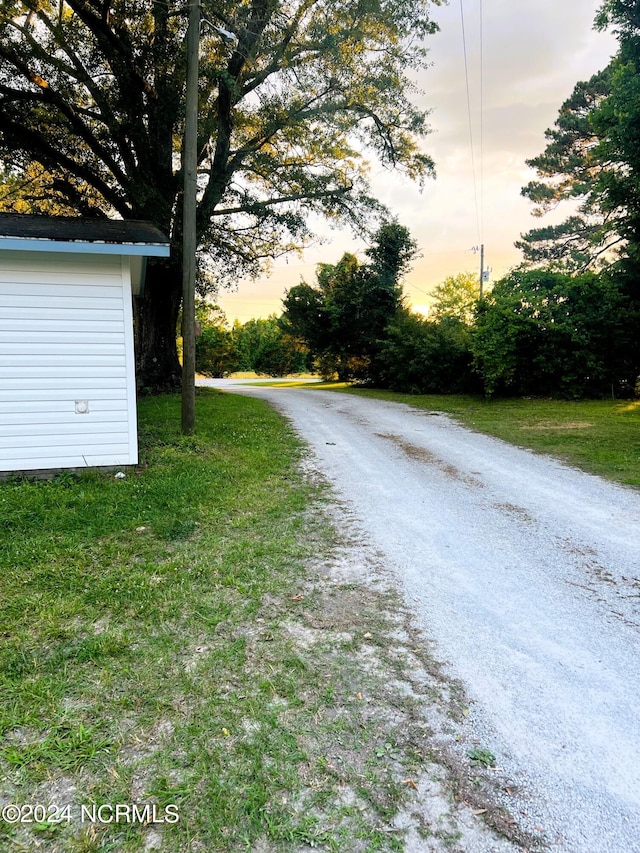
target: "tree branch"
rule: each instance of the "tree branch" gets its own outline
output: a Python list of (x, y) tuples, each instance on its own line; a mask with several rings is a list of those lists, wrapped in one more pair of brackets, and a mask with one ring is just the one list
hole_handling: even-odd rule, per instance
[(23, 125), (19, 125), (11, 121), (0, 110), (0, 132), (7, 134), (17, 143), (16, 147), (35, 154), (40, 162), (53, 168), (61, 167), (73, 174), (97, 190), (109, 204), (125, 218), (130, 217), (130, 209), (127, 203), (108, 183), (89, 168), (68, 156), (48, 142), (38, 133)]
[(274, 199), (268, 199), (261, 201), (254, 201), (245, 205), (229, 208), (224, 208), (216, 209), (210, 214), (212, 218), (240, 213), (255, 213), (273, 206), (304, 200), (316, 200), (333, 197), (338, 198), (343, 197), (350, 193), (354, 186), (350, 185), (343, 188), (336, 188), (325, 190), (319, 190), (313, 193), (307, 192), (301, 192), (279, 197)]

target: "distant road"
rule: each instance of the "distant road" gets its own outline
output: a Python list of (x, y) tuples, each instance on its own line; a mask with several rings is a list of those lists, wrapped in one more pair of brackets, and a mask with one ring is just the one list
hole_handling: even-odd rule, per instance
[(223, 387), (267, 400), (289, 418), (315, 455), (317, 464), (349, 507), (404, 589), (409, 604), (448, 670), (463, 681), (473, 702), (471, 721), (482, 741), (526, 791), (528, 819), (544, 829), (552, 850), (570, 853), (638, 853), (640, 849), (640, 494), (460, 427), (446, 416), (401, 405), (318, 390), (239, 387), (226, 380)]

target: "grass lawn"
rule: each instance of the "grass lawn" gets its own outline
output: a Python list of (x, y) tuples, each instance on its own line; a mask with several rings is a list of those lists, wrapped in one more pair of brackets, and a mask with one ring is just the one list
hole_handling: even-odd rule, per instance
[(522, 447), (549, 454), (585, 471), (598, 474), (625, 485), (640, 486), (640, 402), (607, 400), (567, 401), (540, 399), (515, 399), (487, 400), (481, 397), (457, 395), (411, 395), (385, 391), (351, 388), (342, 383), (324, 383), (309, 386), (404, 403), (421, 408), (448, 413), (465, 426)]
[[(123, 479), (101, 474), (61, 475), (46, 483), (18, 481), (0, 485), (2, 601), (0, 607), (2, 634), (0, 668), (3, 798), (5, 802), (117, 803), (148, 802), (177, 804), (184, 820), (163, 827), (171, 850), (187, 849), (188, 832), (205, 841), (205, 849), (225, 849), (225, 834), (251, 837), (264, 819), (263, 810), (274, 792), (274, 778), (284, 785), (300, 757), (294, 738), (273, 724), (274, 700), (294, 695), (297, 661), (284, 658), (247, 681), (244, 673), (256, 615), (266, 594), (285, 601), (295, 588), (295, 568), (304, 556), (303, 515), (311, 494), (292, 468), (299, 450), (279, 418), (258, 402), (206, 392), (199, 395), (198, 435), (189, 439), (178, 435), (179, 400), (168, 397), (141, 401), (141, 469)], [(63, 850), (142, 849), (140, 825), (88, 826), (78, 833), (76, 824), (41, 822), (35, 837)], [(0, 822), (0, 831), (11, 836), (16, 849), (35, 850), (30, 834)], [(258, 749), (244, 748), (237, 738), (247, 719), (255, 720)], [(260, 752), (274, 756), (271, 768), (258, 758)]]
[[(311, 846), (330, 851), (403, 850), (403, 826), (412, 825), (438, 851), (462, 838), (458, 810), (475, 806), (466, 822), (483, 821), (512, 836), (516, 831), (486, 791), (500, 783), (496, 773), (488, 773), (485, 785), (455, 740), (456, 756), (431, 742), (437, 723), (423, 715), (430, 706), (449, 724), (464, 720), (464, 696), (424, 653), (393, 590), (342, 577), (337, 534), (323, 513), (325, 487), (299, 472), (300, 445), (283, 419), (258, 400), (203, 389), (197, 396), (197, 435), (186, 438), (178, 434), (180, 400), (171, 396), (140, 401), (141, 466), (121, 480), (107, 474), (60, 475), (45, 483), (18, 479), (0, 484), (0, 573), (0, 806), (24, 805), (19, 824), (10, 808), (0, 823), (0, 850), (88, 853), (95, 851), (293, 851)], [(411, 800), (426, 777), (433, 822), (426, 824), (421, 810), (411, 813)], [(452, 781), (439, 800), (434, 795), (445, 777)]]

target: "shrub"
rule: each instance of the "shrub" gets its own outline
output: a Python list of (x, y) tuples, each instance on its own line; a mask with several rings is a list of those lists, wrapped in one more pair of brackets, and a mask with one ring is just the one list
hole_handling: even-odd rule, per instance
[(398, 391), (409, 393), (458, 393), (474, 390), (475, 379), (471, 372), (470, 329), (463, 321), (452, 317), (445, 317), (438, 321), (430, 321), (405, 309), (398, 313), (388, 326), (377, 355), (372, 364), (371, 379), (373, 383)]

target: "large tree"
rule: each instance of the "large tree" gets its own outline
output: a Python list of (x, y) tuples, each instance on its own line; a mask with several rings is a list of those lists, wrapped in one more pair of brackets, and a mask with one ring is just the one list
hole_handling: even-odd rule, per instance
[(605, 98), (611, 94), (612, 65), (587, 80), (577, 83), (572, 94), (562, 105), (553, 128), (546, 130), (548, 145), (542, 154), (527, 161), (527, 165), (536, 170), (539, 179), (529, 182), (521, 193), (535, 203), (534, 216), (542, 217), (563, 202), (573, 202), (573, 211), (567, 219), (558, 224), (537, 227), (524, 234), (516, 244), (523, 252), (526, 261), (532, 264), (550, 265), (558, 269), (577, 271), (603, 264), (621, 242), (614, 214), (603, 211), (600, 184), (603, 174), (612, 165), (603, 159), (599, 138), (594, 127), (594, 116)]
[(596, 26), (602, 29), (609, 26), (616, 35), (621, 46), (612, 66), (611, 93), (600, 105), (592, 120), (595, 131), (600, 138), (599, 153), (600, 159), (610, 165), (603, 172), (599, 182), (601, 205), (604, 215), (616, 219), (616, 229), (625, 242), (625, 251), (621, 268), (627, 273), (625, 287), (632, 287), (634, 299), (640, 301), (640, 169), (640, 4), (626, 0), (605, 0), (596, 20)]
[(543, 154), (527, 162), (537, 171), (540, 180), (530, 182), (522, 192), (537, 204), (535, 214), (541, 215), (568, 198), (577, 203), (576, 209), (564, 223), (530, 230), (516, 245), (523, 249), (526, 260), (572, 270), (583, 270), (621, 259), (623, 269), (632, 269), (636, 279), (640, 263), (640, 9), (637, 0), (605, 0), (596, 18), (596, 28), (612, 28), (619, 41), (619, 49), (609, 66), (586, 82), (578, 83), (571, 96), (562, 106), (554, 127), (546, 133), (549, 143)]
[(370, 262), (362, 265), (353, 253), (345, 253), (337, 264), (320, 263), (317, 270), (317, 287), (312, 287), (304, 282), (290, 289), (284, 300), (283, 326), (290, 334), (303, 340), (313, 356), (318, 358), (322, 371), (328, 374), (336, 372), (341, 380), (352, 378), (368, 378), (387, 326), (402, 306), (402, 276), (407, 272), (416, 253), (416, 244), (407, 229), (396, 222), (387, 222), (380, 227), (366, 253)]
[[(436, 29), (428, 12), (439, 0), (204, 0), (199, 89), (197, 233), (202, 276), (213, 275), (217, 283), (257, 270), (264, 260), (304, 243), (311, 211), (360, 228), (380, 209), (369, 193), (366, 159), (373, 156), (419, 180), (433, 173), (433, 161), (419, 150), (420, 137), (427, 133), (426, 114), (412, 103), (411, 73), (425, 62), (424, 38)], [(174, 337), (181, 292), (181, 156), (184, 122), (186, 8), (174, 0), (8, 0), (0, 7), (0, 155), (19, 193), (3, 193), (5, 210), (16, 196), (32, 212), (59, 210), (78, 214), (152, 220), (172, 238), (172, 260), (150, 265), (145, 298), (136, 305), (139, 380), (152, 389), (176, 385), (179, 373)]]

